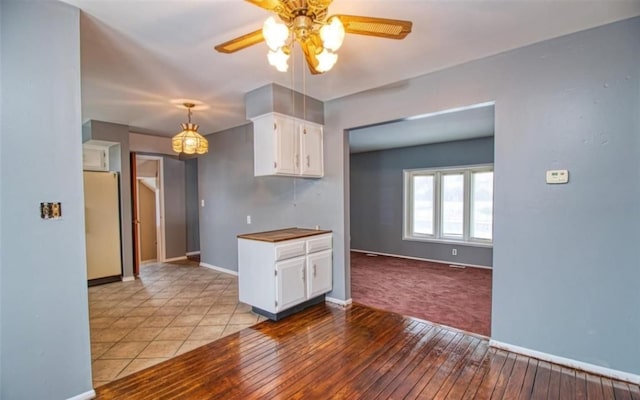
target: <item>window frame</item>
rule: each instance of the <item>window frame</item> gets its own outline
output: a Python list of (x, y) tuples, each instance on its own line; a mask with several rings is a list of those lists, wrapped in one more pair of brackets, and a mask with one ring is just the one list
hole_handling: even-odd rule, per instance
[[(403, 240), (457, 244), (481, 247), (493, 247), (493, 239), (471, 238), (472, 196), (472, 174), (480, 172), (494, 172), (494, 164), (477, 164), (475, 165), (448, 167), (405, 169), (403, 171)], [(463, 174), (463, 234), (461, 239), (442, 235), (442, 176), (453, 174)], [(413, 219), (414, 176), (433, 176), (433, 234), (420, 234), (414, 232)], [(493, 182), (495, 187), (495, 174)]]

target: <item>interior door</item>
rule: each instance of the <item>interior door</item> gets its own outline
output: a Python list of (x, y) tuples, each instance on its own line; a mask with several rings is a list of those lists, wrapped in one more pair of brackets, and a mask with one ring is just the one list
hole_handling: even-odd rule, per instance
[(84, 171), (85, 224), (87, 268), (87, 279), (89, 280), (122, 275), (120, 224), (118, 174), (114, 172), (100, 172)]

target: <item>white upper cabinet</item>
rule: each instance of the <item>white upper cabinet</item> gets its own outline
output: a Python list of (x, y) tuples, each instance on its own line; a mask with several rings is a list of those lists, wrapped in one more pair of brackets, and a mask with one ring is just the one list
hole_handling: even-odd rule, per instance
[(301, 156), (300, 165), (300, 174), (304, 176), (315, 177), (323, 177), (323, 135), (322, 126), (303, 121), (299, 125), (300, 151)]
[(108, 171), (109, 169), (108, 147), (102, 147), (89, 145), (85, 144), (83, 147), (83, 170), (104, 171)]
[(306, 177), (323, 177), (323, 133), (321, 125), (276, 113), (269, 113), (253, 119), (254, 129), (254, 176), (274, 175)]

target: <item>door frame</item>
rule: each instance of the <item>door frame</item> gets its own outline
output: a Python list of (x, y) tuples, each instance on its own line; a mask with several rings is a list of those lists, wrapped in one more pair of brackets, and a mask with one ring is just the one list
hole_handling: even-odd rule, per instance
[[(165, 224), (164, 191), (163, 160), (163, 157), (159, 156), (145, 155), (136, 154), (135, 159), (136, 162), (140, 160), (151, 161), (157, 161), (157, 180), (158, 186), (156, 194), (156, 204), (159, 221), (157, 221), (156, 238), (156, 242), (157, 262), (160, 263), (166, 261)], [(136, 191), (134, 207), (138, 210), (139, 206), (138, 185), (137, 187), (138, 177), (136, 172), (136, 176), (132, 177), (135, 184), (135, 191)], [(140, 238), (138, 234), (135, 234), (133, 240), (134, 240), (134, 244), (139, 250), (140, 242)], [(136, 260), (135, 261), (138, 266), (140, 265), (140, 253), (138, 250), (135, 255)], [(137, 211), (136, 215), (140, 215)]]

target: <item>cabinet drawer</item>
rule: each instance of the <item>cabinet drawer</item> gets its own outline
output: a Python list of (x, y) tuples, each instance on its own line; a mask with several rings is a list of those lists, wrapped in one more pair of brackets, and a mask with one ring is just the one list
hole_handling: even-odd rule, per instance
[(331, 249), (332, 247), (332, 239), (331, 235), (325, 235), (314, 238), (307, 239), (307, 253), (312, 253), (324, 250)]
[(281, 244), (275, 246), (275, 261), (282, 260), (298, 256), (301, 256), (305, 254), (305, 240), (300, 240), (298, 241)]

